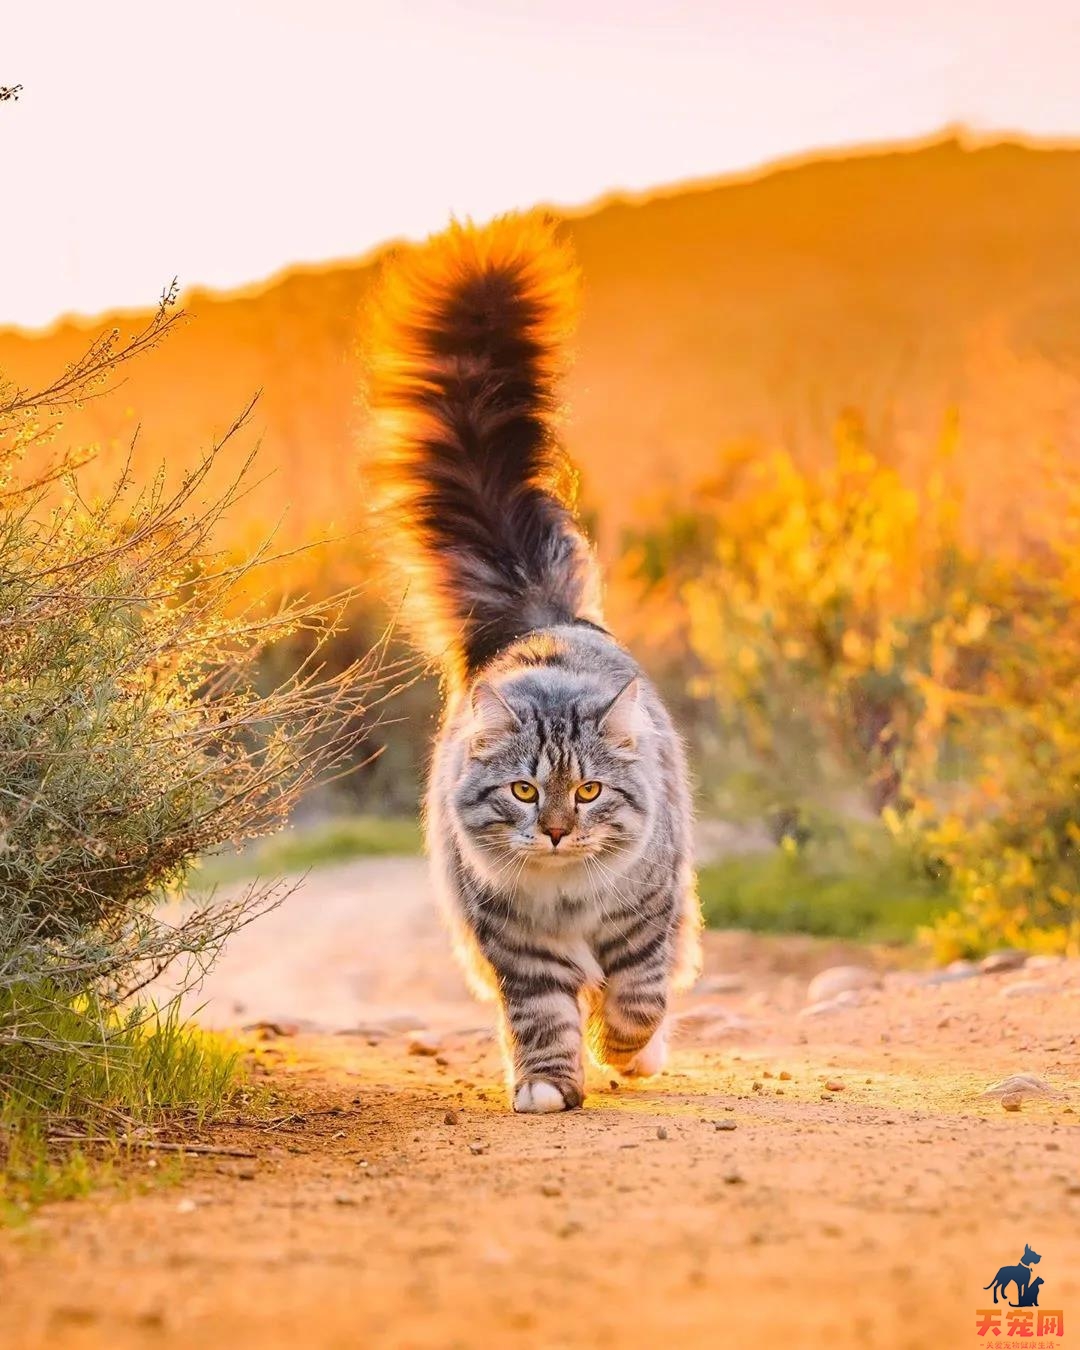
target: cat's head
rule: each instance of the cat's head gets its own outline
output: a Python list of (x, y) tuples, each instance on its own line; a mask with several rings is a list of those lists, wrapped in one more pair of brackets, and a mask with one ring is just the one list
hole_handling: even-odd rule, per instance
[(647, 746), (650, 729), (638, 679), (611, 680), (610, 686), (568, 678), (542, 680), (527, 674), (498, 683), (481, 682), (474, 688), (461, 734), (466, 743), (463, 772), (454, 792), (454, 808), (472, 861), (491, 882), (510, 888), (538, 872), (555, 875), (577, 865), (598, 887), (640, 849), (653, 811), (655, 788)]

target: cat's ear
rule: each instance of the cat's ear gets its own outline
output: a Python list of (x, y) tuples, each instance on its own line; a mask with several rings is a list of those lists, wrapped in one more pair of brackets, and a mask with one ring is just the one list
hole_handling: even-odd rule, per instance
[(640, 683), (637, 677), (632, 677), (619, 691), (602, 711), (598, 719), (600, 729), (611, 744), (620, 748), (634, 749), (647, 723), (647, 717), (641, 704)]
[(471, 720), (467, 730), (471, 753), (481, 755), (504, 737), (520, 727), (520, 720), (505, 700), (492, 685), (486, 682), (480, 682), (474, 688), (471, 695)]

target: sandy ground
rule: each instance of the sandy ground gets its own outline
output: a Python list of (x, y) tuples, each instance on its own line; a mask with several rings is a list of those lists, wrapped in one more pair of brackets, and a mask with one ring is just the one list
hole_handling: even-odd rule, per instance
[[(663, 1078), (631, 1088), (594, 1073), (585, 1111), (524, 1119), (507, 1113), (488, 1011), (467, 1000), (433, 916), (421, 863), (386, 859), (317, 874), (277, 913), (240, 936), (203, 991), (203, 1019), (219, 1025), (275, 1020), (287, 1034), (262, 1033), (258, 1075), (279, 1097), (266, 1120), (215, 1124), (202, 1141), (252, 1156), (190, 1158), (177, 1185), (46, 1208), (21, 1233), (0, 1235), (0, 1345), (71, 1350), (133, 1347), (448, 1350), (482, 1347), (869, 1347), (940, 1350), (983, 1345), (1080, 1345), (1080, 964), (1068, 963), (934, 983), (877, 955), (810, 942), (710, 934), (706, 980), (680, 1004), (672, 1067)], [(1043, 1255), (1041, 1308), (1065, 1310), (1064, 1337), (977, 1336), (975, 1309), (993, 1306), (983, 1288), (1001, 1265), (1016, 1263), (1027, 1241)], [(814, 1016), (804, 1012), (808, 976), (850, 959), (880, 968), (884, 982)], [(1000, 1078), (1033, 1073), (1050, 1088), (1011, 1111), (979, 1093)], [(410, 1054), (410, 1034), (425, 1026), (438, 1053)], [(133, 1160), (134, 1173), (160, 1170), (161, 1156)]]

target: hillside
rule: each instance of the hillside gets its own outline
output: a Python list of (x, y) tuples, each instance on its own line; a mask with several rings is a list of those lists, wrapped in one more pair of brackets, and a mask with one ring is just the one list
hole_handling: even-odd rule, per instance
[[(925, 147), (806, 162), (749, 180), (692, 187), (639, 203), (613, 202), (570, 221), (587, 282), (577, 364), (568, 392), (572, 413), (570, 441), (607, 540), (657, 488), (686, 488), (723, 446), (746, 439), (785, 443), (801, 455), (821, 455), (837, 413), (849, 405), (861, 410), (878, 443), (914, 474), (951, 408), (961, 415), (960, 465), (973, 493), (971, 516), (988, 532), (1006, 528), (1040, 444), (1078, 445), (1080, 397), (1080, 150), (1001, 145), (971, 150), (950, 139)], [(245, 528), (260, 530), (288, 506), (287, 538), (354, 522), (363, 415), (357, 395), (362, 304), (376, 267), (371, 261), (292, 271), (248, 293), (188, 295), (191, 323), (133, 372), (123, 390), (71, 417), (66, 435), (121, 445), (141, 422), (138, 464), (184, 463), (226, 426), (255, 390), (263, 390), (252, 429), (263, 440), (262, 468), (275, 472)], [(44, 335), (0, 329), (0, 370), (26, 385), (57, 369), (86, 343), (91, 328), (69, 322)]]

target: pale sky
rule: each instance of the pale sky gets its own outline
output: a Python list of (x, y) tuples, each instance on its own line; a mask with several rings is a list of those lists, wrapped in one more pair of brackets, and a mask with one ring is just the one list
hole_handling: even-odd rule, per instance
[(4, 201), (0, 222), (0, 323), (45, 324), (60, 314), (148, 304), (175, 274), (183, 284), (228, 287), (262, 279), (286, 265), (356, 256), (387, 238), (423, 235), (455, 213), (479, 218), (537, 202), (578, 205), (614, 189), (634, 190), (748, 168), (800, 152), (924, 134), (951, 123), (1044, 136), (1080, 135), (1080, 21), (1074, 0), (896, 0), (672, 0), (207, 0), (176, 4), (142, 0), (8, 0), (0, 27), (0, 84), (25, 86), (20, 101), (0, 103)]

